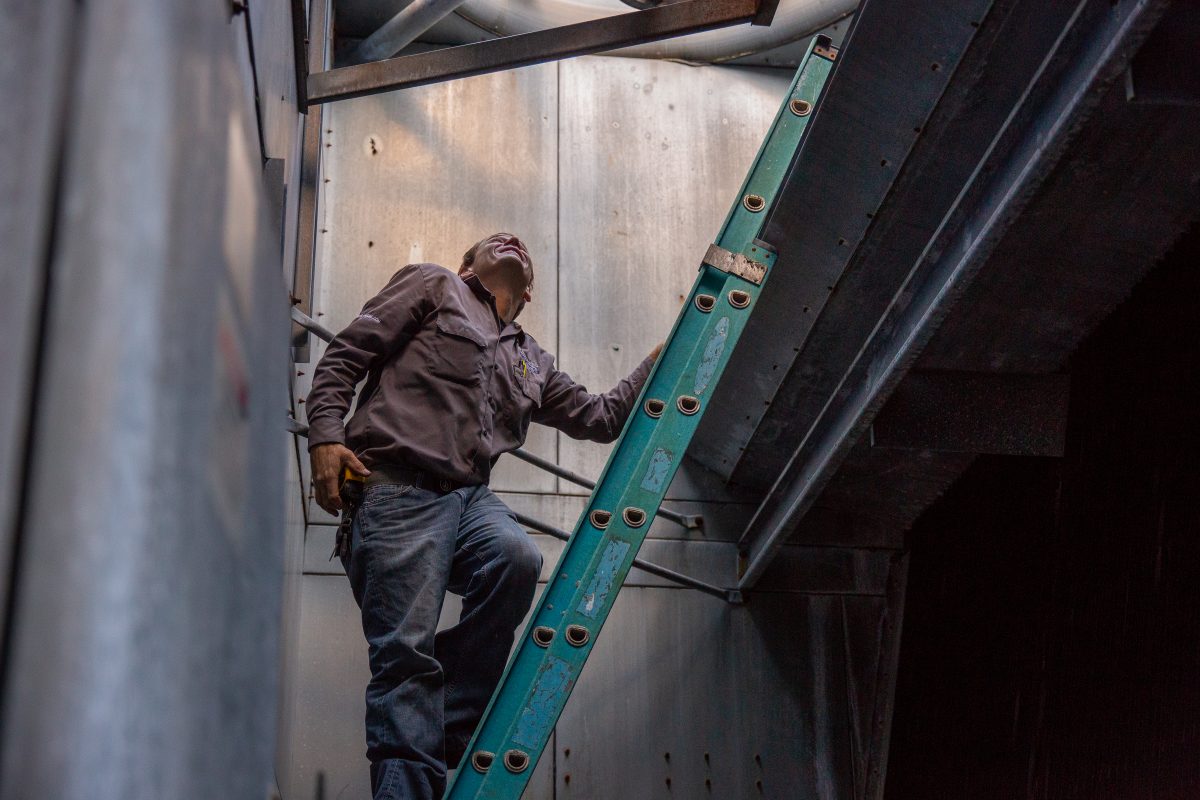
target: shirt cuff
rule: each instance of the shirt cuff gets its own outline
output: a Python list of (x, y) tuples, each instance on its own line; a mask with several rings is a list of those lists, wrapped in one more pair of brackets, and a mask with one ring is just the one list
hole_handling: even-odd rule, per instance
[(635, 396), (641, 391), (655, 363), (655, 359), (648, 356), (633, 370), (628, 379), (633, 386)]
[(333, 443), (345, 445), (345, 428), (341, 421), (331, 416), (320, 416), (315, 419), (310, 420), (309, 428), (308, 445), (309, 450), (320, 445)]

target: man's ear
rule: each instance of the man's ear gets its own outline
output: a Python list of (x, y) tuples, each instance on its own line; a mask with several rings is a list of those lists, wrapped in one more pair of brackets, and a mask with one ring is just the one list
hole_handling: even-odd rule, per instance
[(522, 293), (522, 298), (525, 303), (531, 302), (532, 298), (532, 294), (531, 289), (527, 289)]

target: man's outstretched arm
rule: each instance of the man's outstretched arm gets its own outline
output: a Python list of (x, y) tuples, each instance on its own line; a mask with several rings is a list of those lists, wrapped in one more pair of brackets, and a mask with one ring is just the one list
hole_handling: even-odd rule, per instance
[(630, 374), (605, 394), (592, 394), (583, 386), (577, 383), (567, 374), (550, 366), (543, 390), (541, 406), (534, 411), (533, 421), (559, 429), (576, 439), (585, 439), (603, 443), (612, 442), (618, 437), (631, 411), (662, 348), (661, 342)]
[(371, 369), (397, 350), (419, 329), (430, 305), (423, 272), (419, 266), (409, 266), (396, 273), (382, 291), (366, 303), (359, 315), (331, 341), (314, 372), (313, 383), (306, 404), (309, 427), (309, 447), (315, 498), (319, 506), (334, 514), (343, 506), (338, 492), (341, 473), (346, 467), (363, 476), (369, 472), (346, 445), (344, 420), (353, 399), (356, 385)]

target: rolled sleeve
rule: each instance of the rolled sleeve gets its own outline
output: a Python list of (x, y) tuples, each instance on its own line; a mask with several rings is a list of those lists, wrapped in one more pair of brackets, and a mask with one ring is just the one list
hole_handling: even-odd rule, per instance
[(592, 394), (583, 386), (577, 383), (566, 373), (554, 368), (552, 358), (548, 366), (541, 406), (534, 412), (533, 421), (559, 429), (573, 438), (605, 443), (614, 441), (619, 435), (653, 367), (654, 359), (647, 357), (625, 378), (605, 394)]

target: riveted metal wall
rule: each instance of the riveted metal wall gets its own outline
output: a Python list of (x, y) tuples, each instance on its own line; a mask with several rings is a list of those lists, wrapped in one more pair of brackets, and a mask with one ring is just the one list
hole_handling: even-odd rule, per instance
[[(792, 74), (789, 70), (711, 69), (635, 59), (598, 58), (564, 62), (561, 69), (560, 157), (560, 241), (563, 309), (570, 309), (570, 321), (561, 326), (559, 357), (565, 368), (586, 385), (604, 390), (625, 375), (668, 333), (708, 245), (714, 240), (785, 94)], [(598, 476), (611, 448), (573, 441), (560, 436), (560, 463), (582, 474)], [(712, 499), (711, 487), (689, 487), (686, 479), (677, 480), (667, 498)], [(587, 494), (580, 487), (564, 487), (565, 492)]]
[(283, 539), (285, 446), (279, 417), (286, 401), (286, 296), (280, 274), (279, 227), (267, 212), (252, 92), (247, 92), (244, 22), (223, 2), (117, 0), (104, 4), (45, 3), (42, 21), (69, 5), (75, 18), (74, 39), (19, 49), (28, 76), (66, 65), (65, 135), (53, 218), (43, 214), (34, 235), (43, 237), (49, 278), (24, 485), (26, 516), (20, 530), (3, 689), (0, 796), (68, 798), (265, 797), (272, 782)]
[[(707, 245), (718, 229), (790, 80), (790, 74), (615, 58), (585, 58), (328, 105), (314, 312), (333, 331), (342, 328), (400, 265), (424, 260), (454, 267), (468, 245), (494, 230), (512, 230), (529, 243), (538, 270), (533, 301), (520, 321), (576, 379), (601, 392), (626, 375), (667, 332)], [(531, 800), (555, 797), (865, 797), (868, 766), (877, 762), (877, 699), (890, 693), (888, 658), (894, 647), (905, 563), (889, 551), (820, 545), (785, 548), (748, 606), (736, 608), (634, 569), (525, 797)], [(293, 747), (289, 785), (310, 794), (323, 774), (327, 794), (366, 795), (368, 788), (362, 724), (367, 648), (341, 565), (329, 561), (334, 520), (309, 502)], [(699, 531), (656, 519), (642, 553), (645, 559), (724, 587), (737, 583), (736, 542), (753, 504), (694, 469), (676, 478), (673, 508), (706, 516)], [(581, 490), (508, 457), (499, 462), (493, 484), (513, 510), (570, 530), (586, 500)], [(608, 448), (574, 441), (535, 426), (529, 449), (588, 476), (597, 475)], [(548, 576), (563, 543), (538, 535)], [(294, 387), (299, 400), (307, 393), (311, 365), (302, 365)], [(456, 618), (457, 598), (449, 597), (442, 624)]]

